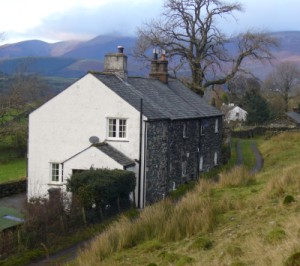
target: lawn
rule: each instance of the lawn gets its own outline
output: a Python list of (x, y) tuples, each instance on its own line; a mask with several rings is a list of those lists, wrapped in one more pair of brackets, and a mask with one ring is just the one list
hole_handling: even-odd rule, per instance
[(0, 139), (0, 183), (8, 182), (10, 181), (19, 180), (26, 177), (26, 158), (24, 157), (20, 157), (20, 156), (17, 151), (13, 148), (11, 142), (9, 138), (5, 138), (7, 139)]
[(24, 158), (20, 158), (18, 159), (13, 159), (9, 162), (4, 163), (0, 163), (0, 183), (4, 183), (6, 182), (18, 180), (22, 179), (26, 177), (26, 159)]

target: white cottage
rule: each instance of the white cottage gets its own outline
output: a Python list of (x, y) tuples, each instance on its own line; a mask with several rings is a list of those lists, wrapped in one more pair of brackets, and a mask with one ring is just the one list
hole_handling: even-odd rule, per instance
[(248, 112), (238, 106), (231, 106), (229, 105), (226, 110), (225, 113), (225, 121), (229, 122), (234, 121), (238, 121), (242, 122), (246, 121), (247, 113)]
[(168, 78), (167, 67), (168, 63), (163, 56), (160, 60), (155, 53), (149, 78), (127, 77), (127, 57), (120, 46), (118, 53), (110, 54), (106, 56), (104, 73), (96, 73), (90, 72), (29, 115), (28, 170), (28, 198), (48, 195), (49, 189), (55, 188), (65, 191), (66, 187), (66, 180), (74, 173), (92, 168), (124, 169), (136, 172), (137, 182), (135, 197), (137, 206), (142, 207), (163, 198), (171, 190), (181, 184), (198, 177), (200, 172), (206, 171), (220, 163), (221, 159), (221, 142), (222, 114), (216, 109), (210, 106), (200, 97), (188, 89), (178, 81)]

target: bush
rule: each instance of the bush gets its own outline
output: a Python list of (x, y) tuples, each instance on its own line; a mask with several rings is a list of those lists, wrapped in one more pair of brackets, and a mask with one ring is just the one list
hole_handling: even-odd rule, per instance
[(297, 252), (293, 254), (286, 260), (285, 265), (286, 266), (299, 266), (300, 264), (300, 252)]
[(295, 202), (295, 200), (293, 196), (292, 195), (289, 195), (285, 196), (285, 197), (283, 201), (283, 204), (287, 204), (286, 205), (291, 203), (294, 202)]
[(213, 245), (213, 241), (206, 237), (199, 237), (196, 241), (195, 240), (191, 246), (192, 249), (207, 250), (212, 249)]
[(271, 244), (275, 244), (286, 238), (286, 234), (284, 230), (280, 228), (276, 228), (274, 229), (268, 233), (266, 237), (266, 241)]
[(87, 171), (86, 171), (72, 175), (70, 179), (68, 179), (67, 189), (79, 197), (80, 201), (87, 210), (94, 208), (101, 212), (106, 208), (116, 203), (117, 203), (119, 211), (120, 209), (120, 199), (125, 200), (129, 198), (129, 193), (133, 191), (135, 187), (135, 175), (133, 172), (115, 169), (114, 170), (104, 169), (92, 169)]

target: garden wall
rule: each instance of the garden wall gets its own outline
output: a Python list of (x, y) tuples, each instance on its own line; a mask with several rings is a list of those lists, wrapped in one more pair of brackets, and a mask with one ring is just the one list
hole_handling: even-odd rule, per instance
[(27, 179), (23, 179), (25, 180), (16, 181), (0, 184), (0, 198), (9, 196), (20, 193), (26, 192), (27, 186)]
[(260, 136), (266, 134), (266, 133), (270, 133), (274, 134), (286, 131), (295, 131), (300, 130), (296, 128), (284, 127), (257, 127), (253, 128), (244, 130), (234, 131), (231, 132), (231, 136), (237, 138), (251, 138), (256, 136)]

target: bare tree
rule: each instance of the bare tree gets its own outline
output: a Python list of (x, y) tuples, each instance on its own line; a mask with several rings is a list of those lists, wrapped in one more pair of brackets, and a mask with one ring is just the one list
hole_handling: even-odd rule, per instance
[(231, 41), (237, 45), (233, 54), (227, 49), (229, 40), (216, 24), (216, 21), (227, 16), (233, 16), (234, 11), (241, 11), (243, 7), (238, 3), (227, 3), (217, 0), (165, 0), (164, 7), (164, 11), (159, 19), (147, 23), (142, 27), (138, 29), (138, 40), (134, 52), (136, 57), (141, 58), (147, 58), (146, 53), (151, 47), (155, 47), (165, 50), (170, 59), (177, 62), (175, 69), (177, 71), (187, 65), (191, 75), (191, 79), (187, 82), (190, 88), (199, 93), (203, 91), (208, 86), (216, 84), (224, 84), (234, 77), (239, 72), (246, 72), (242, 65), (248, 59), (263, 62), (271, 60), (272, 56), (270, 48), (277, 45), (276, 40), (265, 33), (257, 33), (247, 32), (236, 37)]
[(264, 83), (264, 89), (274, 92), (280, 95), (284, 101), (285, 106), (284, 109), (286, 113), (288, 110), (288, 106), (289, 102), (290, 94), (295, 87), (300, 84), (300, 72), (299, 68), (295, 62), (287, 61), (285, 61), (276, 66), (273, 72), (271, 72), (267, 78)]

